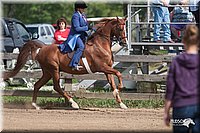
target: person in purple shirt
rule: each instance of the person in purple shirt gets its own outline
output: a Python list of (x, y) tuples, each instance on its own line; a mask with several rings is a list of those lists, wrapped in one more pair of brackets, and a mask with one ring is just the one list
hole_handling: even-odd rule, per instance
[(187, 24), (185, 33), (183, 37), (182, 43), (184, 44), (185, 52), (177, 56), (173, 59), (171, 64), (169, 70), (167, 78), (167, 87), (165, 97), (165, 104), (164, 119), (165, 125), (169, 126), (170, 124), (170, 109), (172, 106), (172, 116), (173, 132), (176, 133), (188, 133), (190, 129), (193, 133), (200, 133), (200, 127), (199, 100), (199, 83), (198, 85), (199, 79), (199, 57), (198, 50), (199, 38), (199, 34), (198, 29), (196, 25), (188, 25)]

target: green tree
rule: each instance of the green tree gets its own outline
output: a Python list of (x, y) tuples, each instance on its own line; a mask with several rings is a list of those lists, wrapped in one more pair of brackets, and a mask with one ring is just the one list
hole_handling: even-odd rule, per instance
[[(74, 11), (73, 3), (61, 2), (63, 3), (37, 3), (31, 4), (33, 3), (28, 4), (18, 3), (3, 3), (3, 17), (10, 17), (18, 19), (27, 24), (34, 23), (56, 23), (56, 20), (61, 17), (65, 17), (70, 24), (71, 16)], [(122, 4), (104, 3), (88, 3), (88, 7), (86, 11), (87, 17), (104, 17), (123, 16), (123, 6)]]

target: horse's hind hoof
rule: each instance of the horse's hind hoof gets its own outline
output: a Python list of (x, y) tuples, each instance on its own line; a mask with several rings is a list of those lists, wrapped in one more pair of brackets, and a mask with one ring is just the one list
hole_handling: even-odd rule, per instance
[(121, 101), (120, 106), (122, 109), (127, 109), (128, 107), (122, 102)]

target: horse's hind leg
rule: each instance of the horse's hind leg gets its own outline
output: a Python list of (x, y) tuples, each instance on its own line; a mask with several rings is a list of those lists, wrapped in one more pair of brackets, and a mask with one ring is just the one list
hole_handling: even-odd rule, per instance
[(41, 78), (35, 83), (34, 88), (33, 97), (32, 102), (32, 106), (34, 106), (37, 110), (41, 108), (36, 104), (37, 97), (37, 94), (40, 88), (45, 84), (51, 79), (51, 76), (49, 72), (48, 74), (48, 72), (43, 70), (43, 74)]
[(68, 99), (71, 104), (72, 107), (76, 109), (80, 108), (79, 107), (77, 103), (70, 97), (72, 96), (70, 96), (65, 92), (61, 89), (59, 82), (60, 76), (58, 71), (56, 70), (54, 70), (53, 75), (51, 76), (53, 76), (54, 90), (58, 92), (59, 94)]
[(119, 95), (119, 93), (118, 89), (117, 89), (115, 84), (113, 75), (111, 74), (106, 74), (107, 79), (111, 86), (113, 90), (113, 95), (115, 99), (116, 97), (116, 100), (120, 105), (121, 108), (126, 109), (127, 109), (127, 107), (122, 101)]

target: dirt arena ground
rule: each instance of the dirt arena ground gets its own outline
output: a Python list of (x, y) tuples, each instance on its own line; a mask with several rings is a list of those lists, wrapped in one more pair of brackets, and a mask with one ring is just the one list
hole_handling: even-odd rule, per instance
[(80, 132), (107, 131), (118, 132), (122, 131), (131, 132), (138, 132), (142, 131), (151, 132), (155, 131), (162, 132), (170, 132), (172, 127), (166, 127), (163, 122), (163, 109), (127, 109), (127, 110), (108, 108), (91, 108), (75, 110), (59, 108), (55, 109), (45, 109), (39, 110), (18, 108), (9, 108), (3, 107), (3, 131), (28, 132), (34, 132), (32, 131), (40, 132), (50, 131), (61, 132)]

